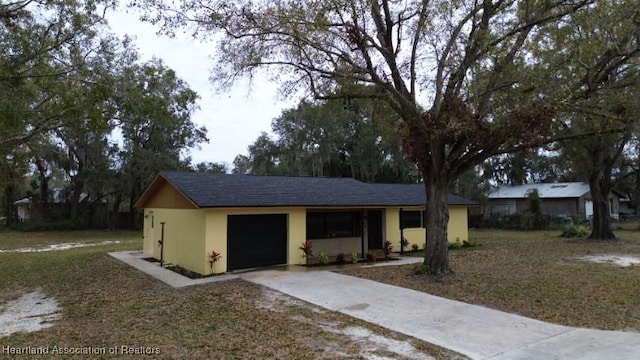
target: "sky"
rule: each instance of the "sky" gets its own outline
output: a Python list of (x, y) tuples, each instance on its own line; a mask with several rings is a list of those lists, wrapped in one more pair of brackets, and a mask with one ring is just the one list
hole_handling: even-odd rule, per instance
[(247, 84), (238, 83), (227, 93), (216, 93), (209, 81), (210, 72), (214, 64), (210, 57), (215, 51), (213, 42), (205, 44), (177, 32), (175, 38), (157, 35), (157, 29), (154, 25), (140, 21), (135, 10), (121, 8), (106, 15), (113, 33), (121, 36), (127, 34), (133, 38), (142, 61), (159, 58), (182, 79), (187, 82), (190, 88), (198, 93), (200, 97), (198, 104), (200, 108), (192, 116), (192, 121), (198, 126), (205, 126), (208, 130), (209, 143), (202, 144), (201, 149), (191, 149), (192, 163), (204, 162), (226, 162), (231, 170), (233, 159), (239, 154), (247, 154), (247, 148), (263, 131), (270, 133), (272, 120), (280, 115), (282, 110), (296, 106), (296, 99), (284, 101), (277, 96), (278, 85), (258, 76), (250, 88)]

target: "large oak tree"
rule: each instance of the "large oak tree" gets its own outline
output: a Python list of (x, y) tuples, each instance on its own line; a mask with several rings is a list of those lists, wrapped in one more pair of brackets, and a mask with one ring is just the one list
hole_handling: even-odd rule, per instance
[[(0, 90), (0, 203), (8, 225), (18, 220), (14, 202), (25, 196), (29, 197), (32, 205), (31, 220), (47, 222), (59, 217), (82, 221), (97, 218), (104, 226), (104, 216), (92, 216), (105, 203), (113, 204), (113, 219), (117, 219), (121, 203), (129, 199), (131, 205), (160, 169), (189, 168), (188, 150), (206, 140), (206, 128), (198, 128), (191, 120), (198, 96), (173, 71), (156, 59), (142, 64), (129, 38), (119, 39), (111, 33), (103, 15), (117, 3), (110, 0), (16, 0), (0, 3)], [(69, 209), (52, 212), (55, 191), (55, 202), (65, 202)], [(62, 183), (52, 184), (56, 177), (62, 177)], [(129, 209), (133, 225), (135, 219), (133, 209)]]
[(424, 261), (436, 275), (450, 272), (447, 248), (447, 189), (453, 180), (490, 156), (527, 147), (549, 138), (558, 100), (547, 94), (545, 81), (553, 75), (553, 69), (535, 73), (528, 46), (534, 35), (544, 30), (543, 26), (562, 23), (575, 13), (589, 11), (592, 0), (523, 1), (507, 0), (433, 0), (413, 1), (327, 0), (251, 1), (184, 0), (175, 7), (161, 0), (141, 0), (136, 2), (147, 10), (146, 19), (159, 23), (169, 33), (183, 27), (193, 30), (196, 36), (218, 40), (216, 67), (211, 79), (224, 89), (240, 77), (251, 77), (257, 70), (265, 70), (281, 83), (284, 93), (304, 90), (314, 98), (329, 98), (342, 83), (370, 85), (377, 91), (364, 93), (354, 91), (349, 97), (372, 97), (386, 102), (402, 120), (404, 149), (417, 164), (424, 179), (428, 200), (426, 204), (426, 236), (427, 248)]
[(591, 134), (582, 138), (558, 142), (559, 147), (574, 173), (581, 179), (589, 182), (593, 204), (592, 239), (611, 240), (616, 238), (611, 228), (610, 217), (613, 211), (608, 199), (617, 183), (634, 174), (637, 168), (631, 164), (637, 155), (628, 153), (634, 146), (640, 120), (640, 111), (637, 100), (640, 89), (640, 12), (638, 1), (599, 0), (585, 12), (577, 13), (567, 23), (548, 25), (543, 33), (539, 34), (533, 47), (539, 70), (554, 68), (554, 76), (549, 82), (557, 98), (566, 99), (562, 104), (562, 121), (558, 122), (558, 133), (560, 137), (581, 134)]
[[(121, 53), (118, 41), (109, 36), (100, 36), (101, 32), (105, 30), (103, 12), (111, 5), (98, 1), (68, 0), (18, 0), (0, 3), (0, 69), (0, 167), (11, 167), (15, 178), (23, 179), (29, 168), (28, 163), (32, 158), (40, 175), (40, 195), (48, 192), (46, 168), (43, 159), (55, 142), (53, 132), (60, 132), (64, 127), (78, 125), (78, 121), (86, 119), (88, 113), (96, 114), (101, 110), (105, 92), (105, 79), (110, 78), (116, 55)], [(0, 181), (0, 187), (5, 189), (3, 199), (9, 224), (16, 220), (14, 202), (21, 193), (10, 190), (16, 186), (10, 181)], [(39, 203), (43, 209), (47, 206), (47, 196), (40, 196)]]

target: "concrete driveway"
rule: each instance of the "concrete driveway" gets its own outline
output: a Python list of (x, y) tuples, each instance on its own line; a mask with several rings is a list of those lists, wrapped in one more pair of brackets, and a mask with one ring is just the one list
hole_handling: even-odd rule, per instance
[(240, 274), (242, 279), (270, 288), (319, 306), (346, 314), (463, 354), (473, 359), (602, 359), (633, 360), (640, 359), (640, 333), (573, 328), (544, 322), (483, 307), (437, 297), (421, 292), (327, 271), (294, 272), (283, 270), (262, 270)]
[[(295, 266), (290, 268), (306, 271), (289, 271), (287, 267), (246, 272), (193, 280), (143, 260), (145, 256), (139, 251), (114, 252), (110, 255), (174, 287), (191, 286), (238, 278), (262, 285), (319, 306), (346, 314), (463, 354), (473, 359), (575, 359), (598, 360), (602, 359), (631, 360), (640, 359), (640, 333), (573, 328), (544, 322), (479, 306), (441, 298), (421, 292), (327, 271), (308, 271), (304, 268)], [(404, 258), (392, 263), (380, 263), (373, 266), (398, 265), (422, 261), (418, 258)]]

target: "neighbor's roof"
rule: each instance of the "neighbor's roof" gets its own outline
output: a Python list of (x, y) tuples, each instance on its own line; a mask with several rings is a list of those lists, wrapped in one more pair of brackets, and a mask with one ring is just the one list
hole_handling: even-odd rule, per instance
[(590, 192), (590, 188), (588, 184), (583, 182), (566, 182), (564, 183), (546, 183), (536, 184), (514, 185), (504, 185), (489, 194), (489, 199), (512, 198), (510, 199), (523, 198), (527, 198), (533, 189), (537, 189), (540, 198), (578, 198)]
[(28, 197), (21, 199), (14, 202), (14, 205), (18, 205), (31, 204), (31, 199)]
[[(330, 207), (349, 206), (420, 206), (425, 204), (425, 189), (423, 184), (368, 184), (349, 178), (307, 177), (240, 175), (185, 172), (165, 172), (160, 173), (154, 182), (162, 178), (172, 185), (198, 207), (271, 207), (294, 206), (326, 206)], [(475, 202), (453, 195), (448, 195), (449, 205), (476, 205)], [(144, 193), (136, 205), (144, 207)]]

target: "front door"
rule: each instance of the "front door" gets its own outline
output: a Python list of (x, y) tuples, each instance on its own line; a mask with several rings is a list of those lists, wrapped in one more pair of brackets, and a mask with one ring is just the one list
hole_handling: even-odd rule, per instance
[(367, 214), (368, 221), (367, 225), (368, 248), (369, 250), (382, 249), (382, 210), (369, 210)]

